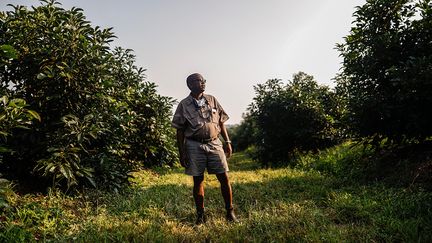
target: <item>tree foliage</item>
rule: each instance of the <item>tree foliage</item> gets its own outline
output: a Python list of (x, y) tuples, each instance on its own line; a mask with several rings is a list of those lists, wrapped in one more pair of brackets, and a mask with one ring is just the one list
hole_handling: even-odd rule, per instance
[(254, 120), (257, 128), (256, 146), (259, 160), (266, 165), (269, 163), (276, 164), (284, 164), (288, 163), (292, 154), (296, 150), (313, 150), (333, 144), (338, 139), (337, 120), (339, 112), (336, 102), (336, 95), (328, 87), (318, 85), (312, 76), (299, 72), (293, 76), (293, 80), (284, 85), (280, 80), (276, 79), (268, 80), (266, 83), (255, 86), (256, 97), (250, 107), (250, 113)]
[[(32, 120), (36, 119), (40, 120), (40, 117), (38, 113), (32, 110), (27, 109), (27, 105), (28, 106), (24, 100), (16, 98), (11, 100), (5, 95), (0, 99), (0, 164), (4, 163), (3, 162), (3, 156), (6, 154), (11, 154), (15, 152), (7, 146), (7, 140), (11, 137), (13, 129), (28, 129), (32, 124)], [(4, 179), (2, 174), (0, 171), (0, 210), (4, 207), (8, 206), (8, 196), (12, 192), (9, 180)]]
[(5, 157), (1, 169), (11, 178), (44, 181), (67, 188), (79, 185), (89, 185), (117, 189), (127, 181), (129, 172), (143, 166), (149, 166), (173, 163), (175, 156), (173, 140), (169, 139), (173, 134), (169, 121), (172, 104), (171, 98), (157, 95), (155, 83), (145, 81), (144, 70), (135, 66), (135, 58), (131, 51), (120, 48), (111, 48), (109, 44), (115, 37), (111, 29), (102, 29), (97, 26), (93, 27), (79, 8), (63, 9), (57, 1), (42, 1), (42, 5), (31, 9), (21, 6), (10, 6), (14, 9), (0, 14), (0, 46), (4, 45), (12, 47), (16, 52), (16, 58), (6, 65), (0, 66), (0, 82), (2, 93), (10, 93), (12, 97), (26, 100), (32, 110), (38, 111), (42, 122), (33, 124), (28, 130), (15, 131), (7, 144), (17, 153)]
[[(40, 117), (38, 113), (32, 110), (29, 110), (25, 100), (17, 98), (10, 100), (4, 89), (0, 89), (2, 96), (0, 100), (0, 166), (2, 163), (4, 154), (9, 154), (15, 152), (7, 146), (7, 140), (11, 137), (13, 129), (27, 129), (32, 125), (32, 121), (36, 119), (40, 121)], [(17, 58), (16, 50), (11, 45), (0, 45), (0, 68), (4, 68), (6, 65), (10, 64), (12, 60)], [(0, 173), (0, 209), (8, 206), (8, 197), (12, 192), (9, 181), (3, 178), (1, 171)]]
[(246, 149), (255, 143), (257, 136), (257, 128), (255, 123), (255, 119), (248, 113), (243, 115), (243, 119), (241, 123), (233, 126), (234, 127), (229, 128), (229, 134), (232, 141), (232, 146), (235, 152), (236, 151), (242, 151)]
[(348, 105), (348, 122), (354, 133), (359, 137), (387, 137), (391, 141), (401, 142), (414, 139), (422, 140), (432, 135), (432, 114), (429, 110), (432, 104), (432, 4), (430, 0), (413, 1), (407, 0), (390, 1), (386, 0), (368, 0), (363, 6), (358, 7), (354, 15), (355, 19), (349, 35), (345, 37), (345, 42), (337, 46), (343, 58), (343, 67), (338, 87), (345, 92)]

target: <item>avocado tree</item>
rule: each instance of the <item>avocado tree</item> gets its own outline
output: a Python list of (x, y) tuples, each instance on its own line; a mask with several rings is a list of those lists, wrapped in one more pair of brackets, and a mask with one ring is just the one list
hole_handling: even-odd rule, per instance
[(41, 122), (33, 124), (30, 129), (14, 131), (7, 145), (16, 152), (12, 155), (5, 156), (1, 169), (6, 175), (19, 181), (30, 180), (31, 184), (54, 185), (64, 188), (89, 185), (105, 188), (117, 189), (126, 183), (130, 172), (143, 166), (151, 166), (165, 164), (172, 164), (175, 158), (175, 152), (169, 120), (173, 99), (158, 95), (155, 84), (145, 80), (144, 70), (135, 66), (135, 57), (131, 51), (120, 48), (111, 48), (110, 44), (115, 36), (111, 30), (94, 27), (86, 19), (82, 9), (74, 8), (67, 10), (62, 8), (59, 2), (51, 1), (42, 1), (42, 5), (31, 9), (21, 6), (11, 6), (11, 11), (0, 13), (0, 45), (7, 45), (14, 48), (17, 57), (8, 64), (0, 67), (0, 82), (3, 92), (26, 101), (31, 109), (40, 113)]
[(411, 0), (399, 0), (395, 1), (381, 0), (369, 0), (362, 6), (358, 7), (354, 14), (355, 19), (349, 35), (345, 37), (344, 42), (338, 45), (343, 61), (342, 70), (338, 84), (338, 88), (345, 91), (345, 95), (347, 102), (347, 121), (355, 135), (359, 137), (388, 138), (388, 141), (397, 143), (413, 141), (422, 141), (432, 135), (432, 114), (430, 110), (432, 103), (432, 5), (430, 0), (415, 1)]
[(294, 151), (314, 150), (334, 144), (338, 139), (338, 135), (336, 127), (335, 104), (334, 93), (328, 87), (317, 84), (313, 77), (302, 72), (293, 75), (293, 80), (284, 85), (280, 80), (276, 79), (268, 80), (266, 83), (255, 86), (256, 97), (250, 107), (250, 113), (255, 121), (257, 132), (257, 139), (256, 143), (258, 159), (265, 165), (273, 164), (276, 165), (289, 163)]

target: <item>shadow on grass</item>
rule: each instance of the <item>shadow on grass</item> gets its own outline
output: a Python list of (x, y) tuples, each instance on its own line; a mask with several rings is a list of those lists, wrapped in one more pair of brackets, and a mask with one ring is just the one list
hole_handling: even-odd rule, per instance
[(241, 223), (231, 225), (226, 222), (224, 218), (225, 213), (223, 201), (219, 187), (206, 187), (205, 192), (205, 200), (208, 222), (204, 225), (198, 227), (194, 225), (195, 213), (191, 187), (186, 185), (167, 184), (163, 185), (156, 185), (146, 188), (135, 187), (122, 195), (115, 196), (106, 200), (106, 214), (102, 221), (96, 220), (74, 239), (91, 240), (101, 240), (101, 238), (93, 238), (96, 230), (103, 239), (133, 240), (170, 241), (205, 241), (209, 239), (219, 241), (241, 241), (284, 240), (288, 239), (297, 240), (308, 238), (318, 240), (323, 235), (327, 234), (326, 226), (328, 222), (324, 214), (319, 208), (325, 205), (326, 196), (332, 189), (327, 179), (316, 176), (304, 176), (295, 178), (283, 177), (250, 183), (233, 183), (234, 204)]
[(227, 224), (224, 219), (223, 201), (218, 187), (206, 187), (206, 208), (209, 222), (202, 226), (194, 226), (195, 214), (190, 187), (185, 185), (156, 185), (148, 188), (136, 189), (125, 195), (114, 198), (106, 205), (106, 216), (102, 219), (93, 222), (76, 238), (86, 240), (92, 239), (96, 241), (100, 239), (138, 241), (144, 240), (157, 241), (204, 241), (208, 240), (225, 241), (283, 241), (287, 240), (302, 241), (414, 241), (431, 239), (430, 213), (426, 210), (414, 211), (407, 207), (420, 208), (425, 207), (429, 197), (417, 202), (402, 197), (403, 204), (388, 199), (388, 195), (380, 196), (377, 191), (367, 192), (373, 194), (360, 196), (352, 194), (352, 188), (334, 188), (331, 182), (325, 178), (309, 175), (294, 178), (286, 177), (251, 183), (233, 183), (235, 209), (241, 222), (233, 225)]
[[(205, 202), (208, 222), (201, 226), (194, 226), (195, 212), (191, 185), (165, 182), (157, 183), (147, 187), (136, 185), (119, 195), (112, 195), (104, 198), (104, 211), (94, 215), (94, 220), (88, 221), (79, 234), (64, 240), (95, 241), (150, 241), (155, 242), (178, 241), (186, 242), (197, 241), (319, 241), (429, 241), (432, 237), (432, 214), (430, 210), (431, 194), (403, 192), (377, 186), (368, 187), (351, 185), (345, 186), (334, 179), (313, 172), (301, 173), (272, 174), (268, 176), (259, 175), (255, 164), (240, 157), (233, 157), (231, 165), (232, 172), (233, 201), (240, 223), (228, 224), (224, 218), (224, 205), (219, 186), (206, 186), (205, 191)], [(252, 182), (236, 182), (234, 173), (238, 171), (243, 173), (248, 171), (259, 180)], [(174, 169), (173, 173), (179, 173), (181, 169)]]

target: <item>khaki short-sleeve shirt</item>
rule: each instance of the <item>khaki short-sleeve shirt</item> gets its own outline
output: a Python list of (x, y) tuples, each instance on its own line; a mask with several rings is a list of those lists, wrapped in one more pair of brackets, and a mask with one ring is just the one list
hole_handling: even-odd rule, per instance
[(228, 115), (226, 113), (215, 97), (206, 94), (202, 94), (206, 100), (206, 104), (200, 108), (196, 106), (193, 100), (194, 98), (190, 95), (180, 102), (175, 112), (172, 122), (172, 126), (176, 128), (184, 131), (185, 137), (189, 138), (208, 139), (217, 137), (221, 131), (219, 123), (223, 123), (229, 119)]

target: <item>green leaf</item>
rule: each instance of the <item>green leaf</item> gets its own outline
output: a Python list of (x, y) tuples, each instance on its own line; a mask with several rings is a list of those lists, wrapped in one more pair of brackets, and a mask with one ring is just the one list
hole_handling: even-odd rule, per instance
[(92, 186), (96, 188), (96, 182), (92, 179), (94, 178), (88, 177), (85, 178), (90, 182)]
[(56, 168), (54, 164), (50, 164), (46, 167), (46, 171), (50, 171), (48, 172), (53, 173), (54, 172)]
[(9, 106), (12, 107), (24, 107), (26, 105), (26, 101), (23, 99), (17, 98), (15, 98), (9, 101)]
[(0, 131), (0, 135), (3, 135), (5, 137), (9, 136), (9, 133), (2, 131)]
[(31, 116), (39, 121), (41, 121), (41, 118), (39, 114), (35, 111), (31, 110), (27, 110), (27, 111)]
[(43, 79), (47, 77), (47, 75), (43, 73), (39, 73), (37, 76), (37, 79), (41, 80), (42, 79)]
[(6, 105), (8, 102), (8, 97), (6, 96), (2, 96), (1, 100), (4, 105)]
[(2, 146), (0, 146), (0, 153), (9, 153), (14, 151), (12, 150)]
[(3, 52), (0, 55), (10, 59), (16, 59), (18, 56), (17, 51), (10, 45), (0, 45), (0, 50)]
[(69, 174), (64, 167), (65, 166), (60, 165), (59, 168), (59, 170), (64, 177), (65, 178), (69, 180), (70, 178), (69, 179)]

